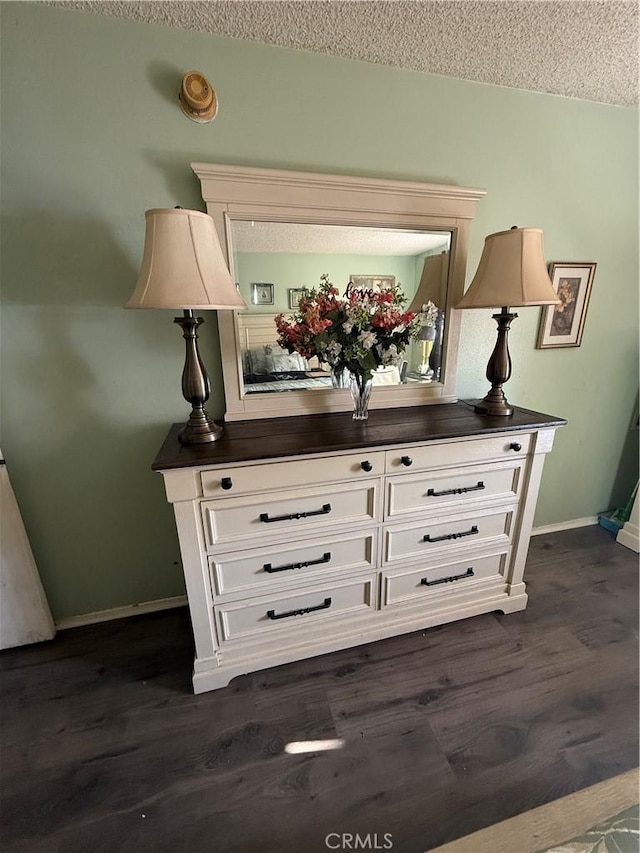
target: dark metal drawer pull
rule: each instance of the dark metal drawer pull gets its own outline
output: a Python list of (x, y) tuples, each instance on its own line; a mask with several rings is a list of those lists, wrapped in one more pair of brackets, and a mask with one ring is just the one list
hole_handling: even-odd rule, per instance
[(454, 488), (437, 492), (433, 489), (428, 489), (427, 496), (440, 496), (456, 494), (462, 494), (473, 491), (482, 490), (486, 489), (483, 481), (478, 481), (477, 486), (468, 487)]
[(261, 522), (268, 523), (276, 522), (280, 521), (301, 519), (313, 516), (327, 514), (331, 512), (331, 504), (324, 504), (320, 510), (288, 514), (275, 517), (269, 517), (268, 513), (261, 513), (259, 517)]
[(229, 490), (231, 489), (233, 485), (232, 480), (230, 477), (223, 477), (220, 484), (223, 490)]
[(330, 562), (331, 558), (331, 552), (325, 552), (321, 558), (314, 560), (295, 563), (274, 567), (269, 563), (263, 565), (264, 571), (270, 573), (280, 572), (282, 571), (299, 569)]
[(448, 540), (455, 540), (464, 537), (477, 534), (479, 530), (477, 526), (474, 524), (470, 530), (457, 533), (452, 533), (432, 538), (428, 533), (423, 538), (423, 542), (430, 542), (430, 543)]
[(360, 466), (363, 471), (367, 472), (371, 472), (373, 469), (373, 465), (370, 461), (366, 460), (362, 462)]
[(332, 600), (331, 598), (325, 598), (323, 603), (319, 605), (285, 612), (284, 613), (276, 614), (274, 610), (269, 610), (266, 615), (269, 619), (274, 620), (292, 617), (322, 610), (327, 609), (331, 606)]
[(469, 567), (466, 572), (459, 575), (440, 578), (432, 581), (430, 581), (426, 578), (422, 578), (420, 582), (423, 585), (428, 586), (457, 581), (461, 579), (474, 576), (474, 571), (472, 567)]

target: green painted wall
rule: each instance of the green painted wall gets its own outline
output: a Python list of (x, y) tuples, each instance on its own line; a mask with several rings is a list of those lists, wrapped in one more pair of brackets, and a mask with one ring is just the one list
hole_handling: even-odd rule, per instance
[[(234, 256), (235, 274), (241, 293), (252, 312), (288, 312), (288, 288), (317, 288), (320, 282), (320, 275), (326, 273), (333, 284), (343, 293), (352, 274), (392, 275), (403, 287), (403, 291), (410, 298), (415, 292), (422, 268), (412, 256), (334, 255), (307, 253), (262, 253), (238, 253)], [(251, 282), (269, 282), (274, 284), (274, 304), (265, 307), (252, 305)]]
[[(186, 416), (179, 385), (184, 350), (170, 313), (121, 309), (133, 288), (141, 257), (145, 208), (175, 205), (203, 207), (189, 162), (204, 161), (459, 184), (487, 188), (471, 233), (470, 269), (475, 269), (485, 234), (517, 224), (543, 226), (549, 260), (597, 260), (598, 268), (582, 348), (567, 350), (534, 350), (539, 309), (523, 309), (511, 335), (514, 375), (507, 390), (515, 403), (569, 418), (547, 463), (536, 522), (541, 524), (592, 515), (618, 501), (637, 473), (618, 470), (637, 393), (638, 329), (637, 111), (494, 87), (31, 4), (2, 3), (2, 446), (51, 606), (57, 618), (180, 594), (183, 589), (173, 522), (160, 479), (149, 467), (169, 424)], [(488, 311), (464, 316), (458, 390), (461, 397), (483, 395), (485, 366), (496, 332)], [(220, 95), (220, 115), (208, 126), (189, 122), (176, 105), (179, 77), (191, 67), (210, 75)], [(203, 328), (203, 354), (216, 384), (212, 412), (223, 414), (215, 317)]]

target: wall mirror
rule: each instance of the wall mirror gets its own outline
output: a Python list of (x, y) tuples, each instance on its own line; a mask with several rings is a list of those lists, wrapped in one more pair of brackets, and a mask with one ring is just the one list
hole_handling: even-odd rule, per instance
[(374, 379), (371, 409), (455, 401), (455, 372), (459, 324), (458, 313), (452, 307), (463, 294), (468, 228), (484, 190), (427, 184), (202, 164), (191, 164), (200, 181), (207, 212), (213, 217), (230, 269), (249, 309), (218, 314), (226, 404), (226, 420), (232, 420), (351, 410), (350, 391), (334, 387), (328, 367), (278, 347), (275, 314), (293, 312), (301, 295), (318, 285), (323, 274), (343, 293), (350, 279), (359, 284), (393, 281), (401, 286), (412, 311), (431, 301), (434, 305), (419, 339), (411, 344), (397, 364), (381, 369)]

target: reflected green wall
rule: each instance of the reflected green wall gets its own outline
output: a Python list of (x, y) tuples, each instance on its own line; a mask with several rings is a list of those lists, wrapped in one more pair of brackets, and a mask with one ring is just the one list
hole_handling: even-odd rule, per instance
[[(123, 311), (141, 260), (145, 208), (176, 205), (203, 207), (190, 161), (215, 162), (437, 182), (487, 188), (471, 232), (470, 269), (477, 263), (485, 234), (514, 224), (542, 226), (549, 260), (593, 260), (598, 266), (582, 348), (536, 351), (537, 309), (523, 309), (510, 337), (515, 374), (509, 384), (509, 398), (521, 405), (569, 418), (545, 469), (536, 524), (590, 516), (620, 500), (637, 472), (618, 470), (637, 393), (638, 331), (637, 111), (506, 89), (31, 4), (2, 3), (2, 18), (2, 446), (51, 606), (57, 618), (182, 594), (183, 587), (171, 510), (165, 502), (161, 480), (149, 467), (170, 423), (186, 417), (180, 390), (183, 344), (170, 312)], [(485, 365), (496, 334), (490, 312), (466, 312), (462, 326), (458, 393), (463, 397), (483, 395)], [(208, 73), (218, 90), (221, 112), (209, 126), (190, 122), (177, 107), (176, 92), (181, 75), (192, 67)], [(223, 414), (215, 316), (202, 329), (203, 352), (216, 387), (211, 410)]]
[[(312, 253), (242, 253), (234, 254), (235, 275), (241, 293), (252, 312), (285, 312), (289, 311), (288, 292), (289, 288), (317, 288), (320, 282), (320, 275), (326, 273), (330, 281), (340, 292), (344, 291), (351, 275), (392, 275), (409, 297), (415, 293), (422, 267), (416, 258), (407, 256), (343, 255), (331, 255)], [(252, 305), (252, 285), (253, 281), (274, 283), (274, 304), (267, 306)]]

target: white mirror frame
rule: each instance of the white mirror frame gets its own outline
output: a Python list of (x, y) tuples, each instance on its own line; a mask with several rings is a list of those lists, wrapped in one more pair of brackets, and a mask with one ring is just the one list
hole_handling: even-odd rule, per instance
[[(451, 245), (441, 383), (375, 387), (371, 398), (370, 409), (454, 402), (460, 313), (452, 307), (463, 296), (469, 227), (474, 217), (477, 203), (487, 192), (482, 189), (379, 179), (196, 163), (190, 165), (201, 182), (201, 191), (208, 213), (213, 219), (231, 271), (234, 276), (231, 226), (233, 219), (300, 223), (366, 226), (451, 232)], [(227, 421), (288, 416), (351, 410), (352, 403), (349, 391), (330, 388), (276, 393), (244, 394), (241, 354), (236, 311), (220, 311), (218, 317)]]

